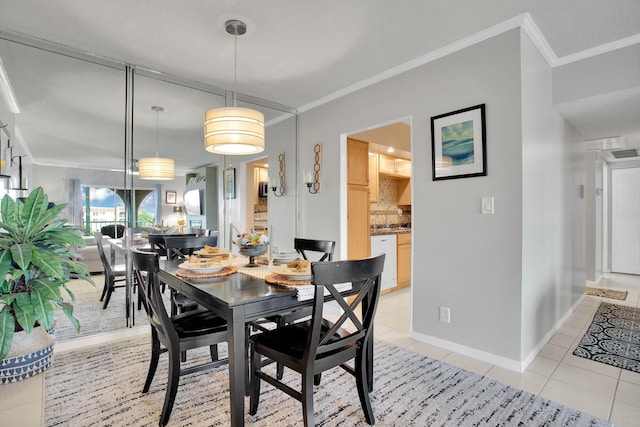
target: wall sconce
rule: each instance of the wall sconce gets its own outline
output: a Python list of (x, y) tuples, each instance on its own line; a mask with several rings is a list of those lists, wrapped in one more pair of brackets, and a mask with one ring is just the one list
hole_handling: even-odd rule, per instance
[(313, 172), (303, 172), (303, 179), (308, 189), (309, 193), (316, 194), (320, 189), (320, 182), (321, 160), (321, 144), (317, 142), (314, 146), (314, 168)]
[(279, 163), (278, 178), (280, 179), (272, 178), (270, 180), (270, 186), (275, 196), (279, 197), (285, 194), (285, 153), (281, 152), (279, 155)]

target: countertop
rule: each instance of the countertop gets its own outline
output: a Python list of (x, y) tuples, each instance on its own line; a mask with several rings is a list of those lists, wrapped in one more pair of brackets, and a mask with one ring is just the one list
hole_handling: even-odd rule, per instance
[(370, 231), (370, 235), (372, 236), (383, 235), (398, 234), (411, 233), (411, 228), (407, 227), (396, 227), (392, 228), (371, 228)]

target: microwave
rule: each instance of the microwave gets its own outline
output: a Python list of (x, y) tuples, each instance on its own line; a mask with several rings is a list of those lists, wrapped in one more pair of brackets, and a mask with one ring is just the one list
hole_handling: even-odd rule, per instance
[(259, 197), (267, 197), (268, 195), (269, 188), (268, 187), (268, 182), (259, 182), (258, 187), (258, 193)]

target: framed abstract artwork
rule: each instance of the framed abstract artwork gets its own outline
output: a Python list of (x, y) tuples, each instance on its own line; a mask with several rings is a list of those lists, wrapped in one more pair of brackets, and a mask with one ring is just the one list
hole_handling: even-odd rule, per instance
[(485, 104), (471, 107), (432, 117), (431, 118), (432, 156), (433, 180), (438, 180), (482, 176), (486, 176), (486, 140), (485, 117)]
[(176, 191), (166, 191), (166, 203), (169, 204), (176, 204), (176, 195), (177, 195)]

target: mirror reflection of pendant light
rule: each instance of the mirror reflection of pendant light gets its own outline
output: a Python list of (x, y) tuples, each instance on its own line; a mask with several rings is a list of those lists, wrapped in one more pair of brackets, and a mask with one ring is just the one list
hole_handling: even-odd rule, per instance
[(264, 150), (264, 115), (260, 112), (252, 109), (236, 107), (237, 59), (237, 36), (246, 34), (246, 24), (238, 20), (230, 20), (225, 23), (226, 32), (234, 36), (235, 45), (234, 68), (234, 90), (233, 94), (234, 106), (230, 107), (215, 108), (206, 112), (204, 125), (205, 149), (210, 152), (225, 155), (240, 155), (260, 153)]
[(158, 120), (159, 112), (164, 112), (165, 108), (158, 106), (153, 106), (150, 108), (156, 112), (156, 157), (140, 158), (138, 162), (139, 178), (147, 180), (170, 180), (174, 179), (174, 160), (167, 158), (162, 158), (158, 157)]

